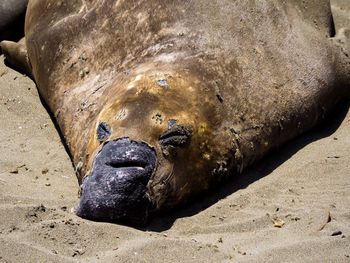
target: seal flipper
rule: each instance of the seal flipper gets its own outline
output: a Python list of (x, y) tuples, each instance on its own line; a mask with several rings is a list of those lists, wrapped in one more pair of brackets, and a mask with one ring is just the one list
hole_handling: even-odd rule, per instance
[(29, 76), (30, 77), (32, 77), (32, 72), (30, 62), (28, 57), (27, 50), (24, 39), (23, 39), (17, 43), (16, 42), (8, 41), (4, 41), (0, 42), (0, 47), (2, 51), (6, 58), (6, 61), (13, 67), (17, 70)]
[(348, 99), (350, 99), (350, 19), (349, 15), (350, 9), (350, 2), (335, 0), (331, 1), (331, 8), (335, 29), (335, 36), (330, 39), (334, 48), (335, 58), (335, 62), (337, 81), (339, 85), (344, 91), (344, 95)]

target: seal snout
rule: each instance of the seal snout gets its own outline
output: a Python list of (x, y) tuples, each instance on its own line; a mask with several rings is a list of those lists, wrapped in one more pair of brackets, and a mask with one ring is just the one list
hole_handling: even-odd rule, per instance
[(133, 141), (126, 138), (113, 141), (107, 142), (96, 156), (90, 176), (86, 177), (82, 185), (82, 194), (77, 213), (81, 217), (98, 221), (119, 222), (123, 222), (140, 225), (144, 224), (147, 220), (150, 203), (146, 195), (147, 189), (147, 185), (156, 167), (156, 151), (145, 143)]

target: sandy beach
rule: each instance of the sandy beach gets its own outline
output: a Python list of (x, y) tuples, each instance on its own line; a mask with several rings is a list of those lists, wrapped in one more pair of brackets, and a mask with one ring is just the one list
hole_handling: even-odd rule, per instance
[(340, 106), (329, 120), (312, 131), (282, 147), (238, 177), (183, 208), (153, 219), (147, 228), (139, 229), (115, 224), (91, 222), (75, 216), (73, 210), (78, 200), (78, 185), (71, 162), (51, 119), (41, 102), (34, 84), (31, 79), (5, 67), (3, 55), (0, 60), (0, 246), (0, 262), (212, 262), (350, 262), (350, 118), (349, 105)]

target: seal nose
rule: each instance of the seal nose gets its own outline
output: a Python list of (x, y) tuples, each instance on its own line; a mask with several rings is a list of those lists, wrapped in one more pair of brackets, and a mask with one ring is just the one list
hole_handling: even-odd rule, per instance
[(91, 174), (84, 179), (82, 186), (82, 193), (80, 203), (76, 211), (78, 216), (97, 221), (120, 222), (129, 224), (144, 225), (147, 221), (148, 211), (150, 203), (146, 195), (147, 188), (147, 184), (156, 167), (156, 151), (145, 143), (133, 141), (126, 138), (118, 140), (107, 142), (95, 158)]

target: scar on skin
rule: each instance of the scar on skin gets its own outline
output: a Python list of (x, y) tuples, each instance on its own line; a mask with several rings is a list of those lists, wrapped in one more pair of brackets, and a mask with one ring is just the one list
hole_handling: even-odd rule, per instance
[(127, 117), (128, 113), (128, 110), (126, 108), (122, 108), (116, 115), (116, 120), (123, 120)]
[(156, 113), (156, 114), (152, 116), (152, 120), (154, 120), (157, 124), (161, 125), (162, 124), (164, 120), (163, 121), (163, 117), (161, 113)]

